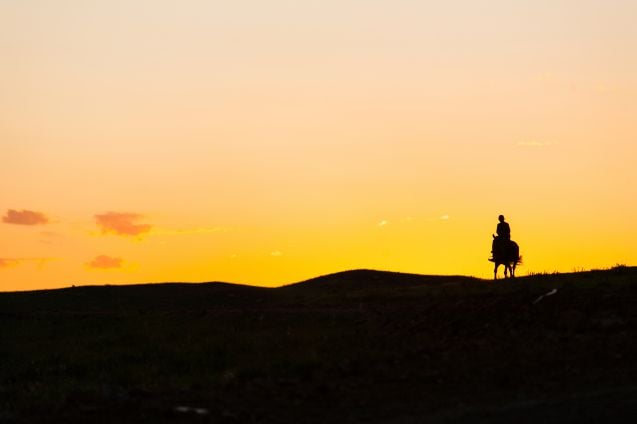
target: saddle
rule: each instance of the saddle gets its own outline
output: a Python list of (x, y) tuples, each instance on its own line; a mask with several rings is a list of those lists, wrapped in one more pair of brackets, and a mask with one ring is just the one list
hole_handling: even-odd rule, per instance
[(490, 261), (495, 261), (495, 258), (503, 258), (507, 256), (510, 252), (514, 242), (509, 238), (494, 235), (493, 238), (492, 253), (493, 255)]

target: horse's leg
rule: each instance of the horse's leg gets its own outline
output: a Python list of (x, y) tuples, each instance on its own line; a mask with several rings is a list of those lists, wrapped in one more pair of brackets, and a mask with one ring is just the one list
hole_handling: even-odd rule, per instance
[(494, 268), (494, 280), (497, 280), (497, 273), (499, 265), (496, 261)]
[(511, 277), (514, 278), (515, 278), (515, 274), (516, 264), (517, 266), (516, 262), (513, 262), (512, 266), (511, 267)]

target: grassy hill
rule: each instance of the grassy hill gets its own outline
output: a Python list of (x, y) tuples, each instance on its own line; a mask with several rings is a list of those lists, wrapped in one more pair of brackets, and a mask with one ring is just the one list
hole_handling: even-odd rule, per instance
[(274, 289), (220, 283), (82, 287), (32, 292), (0, 293), (0, 423), (53, 422), (124, 422), (321, 423), (328, 422), (443, 423), (632, 422), (637, 413), (637, 268), (618, 267), (611, 270), (534, 276), (495, 282), (465, 277), (426, 276), (363, 270), (340, 273)]

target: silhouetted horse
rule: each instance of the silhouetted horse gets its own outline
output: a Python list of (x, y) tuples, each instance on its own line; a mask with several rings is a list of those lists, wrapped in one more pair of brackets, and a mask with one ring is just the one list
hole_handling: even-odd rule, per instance
[(514, 241), (496, 237), (494, 236), (493, 262), (495, 263), (494, 272), (494, 279), (497, 279), (497, 272), (500, 265), (504, 265), (505, 269), (504, 273), (505, 278), (509, 276), (514, 279), (515, 275), (515, 270), (517, 265), (521, 263), (521, 257), (519, 253), (519, 246)]

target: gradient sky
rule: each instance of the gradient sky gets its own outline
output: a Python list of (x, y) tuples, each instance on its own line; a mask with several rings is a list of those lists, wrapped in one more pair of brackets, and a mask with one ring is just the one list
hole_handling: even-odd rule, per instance
[(630, 0), (426, 1), (408, 0), (234, 0), (0, 0), (0, 291), (92, 284), (173, 281), (225, 281), (274, 286), (345, 269), (368, 268), (418, 273), (491, 276), (490, 245), (500, 212), (507, 217), (525, 260), (520, 273), (564, 271), (637, 264), (637, 24), (637, 2)]

